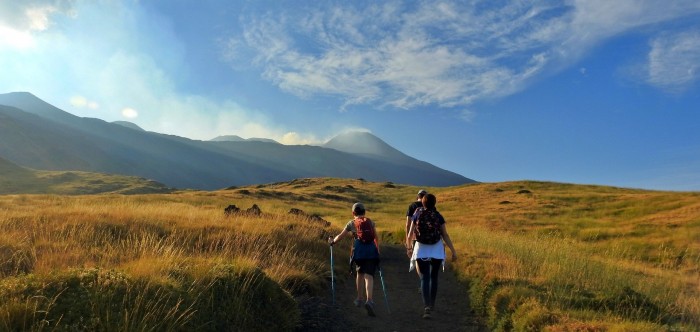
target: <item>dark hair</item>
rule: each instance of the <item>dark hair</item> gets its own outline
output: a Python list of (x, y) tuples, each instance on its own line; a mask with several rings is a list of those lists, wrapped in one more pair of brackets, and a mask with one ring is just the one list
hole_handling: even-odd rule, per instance
[(359, 216), (364, 215), (366, 211), (365, 212), (365, 208), (363, 204), (358, 202), (359, 203), (355, 203), (352, 208), (354, 213)]
[(423, 206), (427, 209), (435, 209), (436, 202), (436, 198), (435, 195), (431, 194), (427, 194), (422, 198), (422, 202)]

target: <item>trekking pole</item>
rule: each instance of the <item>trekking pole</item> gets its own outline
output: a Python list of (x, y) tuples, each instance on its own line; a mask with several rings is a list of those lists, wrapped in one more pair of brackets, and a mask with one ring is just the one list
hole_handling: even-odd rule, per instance
[[(332, 302), (334, 306), (335, 304), (335, 293), (334, 274), (334, 269), (333, 250), (333, 244), (330, 244), (330, 262), (331, 276), (332, 296)], [(331, 242), (332, 238), (333, 237), (329, 237), (329, 243), (333, 243)]]
[(390, 315), (390, 309), (388, 301), (387, 293), (385, 285), (383, 276), (382, 269), (383, 268), (379, 267), (379, 274), (381, 282), (385, 300), (385, 302), (387, 309), (387, 311)]

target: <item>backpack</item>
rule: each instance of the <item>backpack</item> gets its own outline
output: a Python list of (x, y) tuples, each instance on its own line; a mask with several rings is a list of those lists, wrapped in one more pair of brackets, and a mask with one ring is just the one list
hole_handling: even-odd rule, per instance
[(415, 223), (415, 227), (414, 231), (416, 235), (416, 240), (421, 243), (426, 244), (433, 244), (438, 243), (441, 239), (440, 222), (440, 214), (435, 210), (427, 210), (423, 208), (419, 208), (416, 212), (417, 216)]
[(354, 223), (356, 230), (357, 239), (358, 239), (363, 243), (374, 243), (375, 236), (371, 221), (369, 218), (363, 217), (358, 217), (354, 219)]

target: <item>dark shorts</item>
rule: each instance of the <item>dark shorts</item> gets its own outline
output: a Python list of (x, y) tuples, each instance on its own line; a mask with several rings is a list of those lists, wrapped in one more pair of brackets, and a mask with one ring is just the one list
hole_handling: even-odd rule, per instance
[(377, 268), (379, 259), (373, 258), (375, 259), (358, 259), (354, 261), (354, 262), (356, 266), (356, 270), (358, 273), (362, 273), (374, 276), (374, 274)]

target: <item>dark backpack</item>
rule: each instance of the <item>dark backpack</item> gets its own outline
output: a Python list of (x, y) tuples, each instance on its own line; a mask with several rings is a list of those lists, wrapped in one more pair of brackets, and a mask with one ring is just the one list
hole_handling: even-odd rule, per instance
[(354, 223), (356, 230), (357, 238), (363, 243), (370, 243), (374, 242), (375, 236), (373, 228), (370, 219), (365, 217), (358, 217), (354, 219)]
[(435, 210), (427, 210), (424, 208), (420, 208), (416, 211), (417, 217), (415, 223), (415, 232), (417, 241), (424, 244), (433, 244), (437, 243), (441, 240), (440, 221), (440, 214)]

